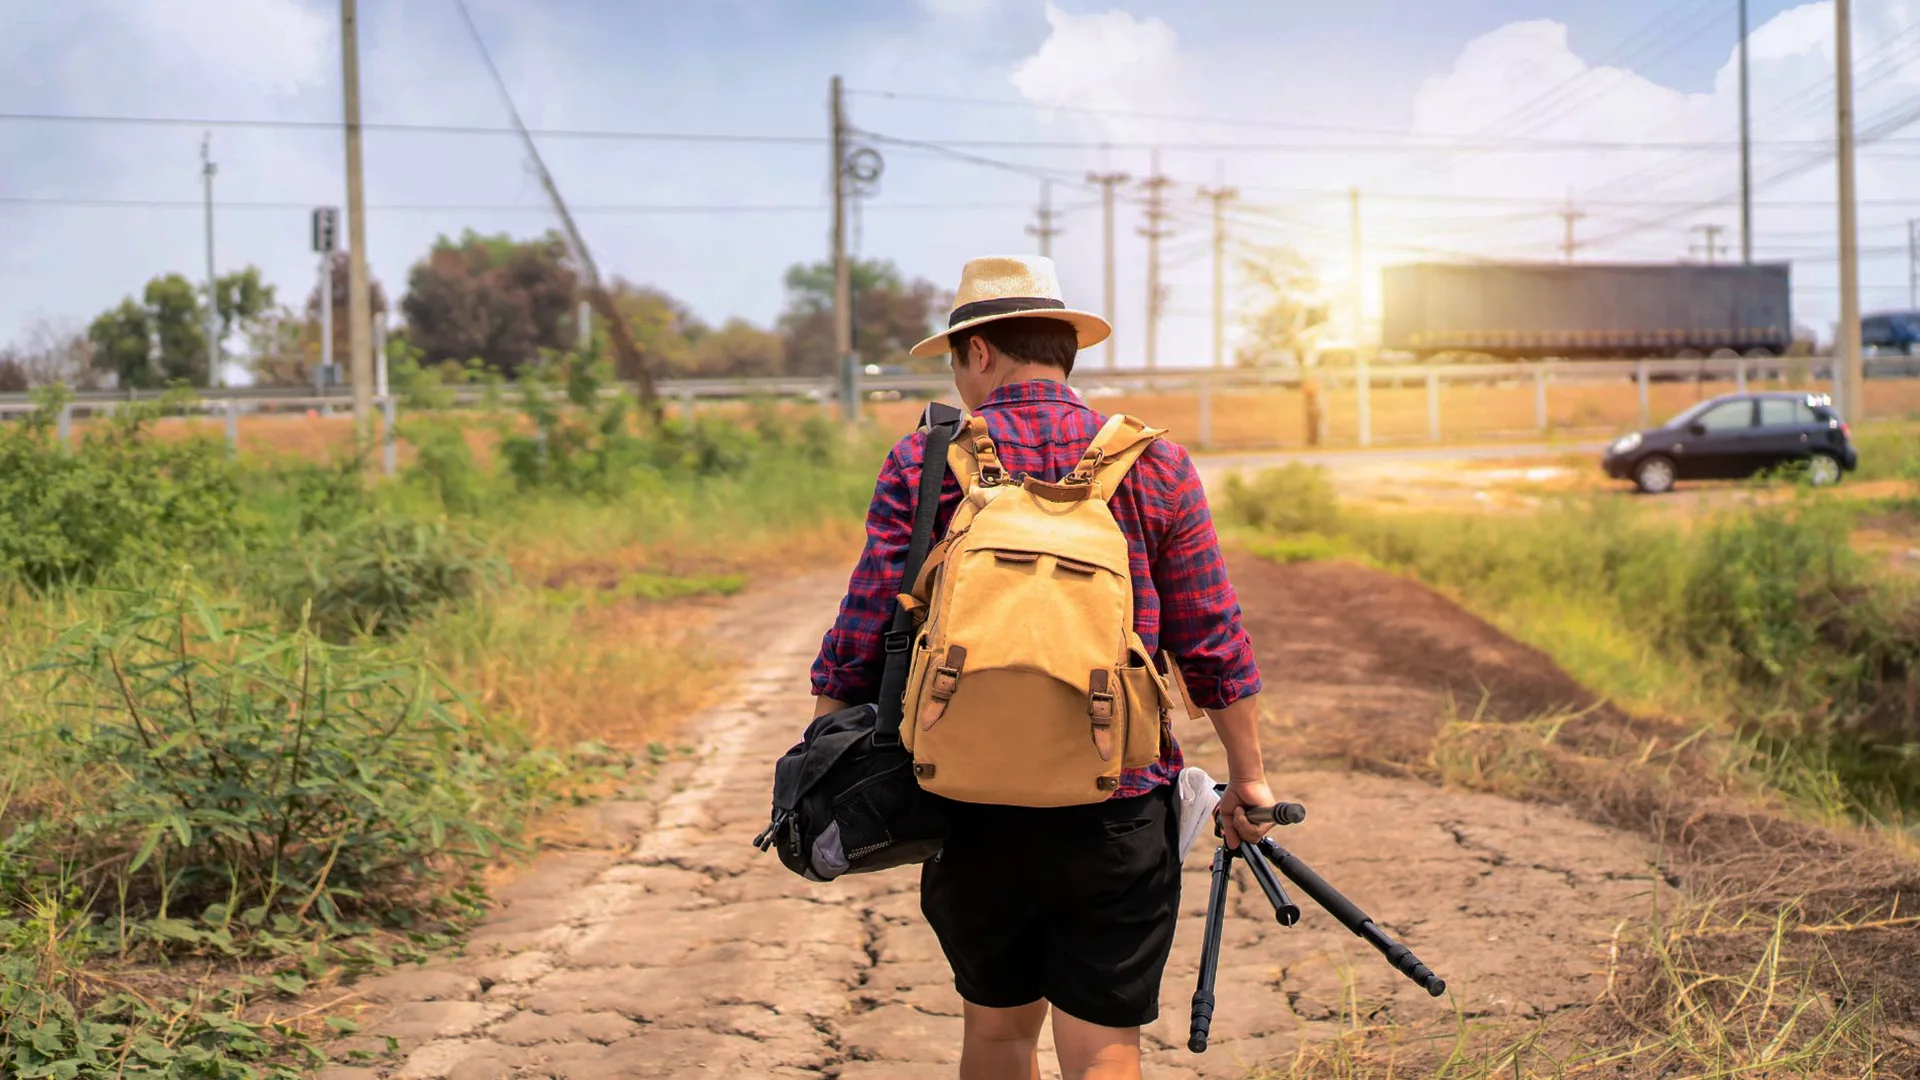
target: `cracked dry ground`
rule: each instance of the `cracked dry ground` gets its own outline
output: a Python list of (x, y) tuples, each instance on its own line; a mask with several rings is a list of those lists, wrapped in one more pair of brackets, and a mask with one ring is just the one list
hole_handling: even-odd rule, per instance
[[(718, 647), (757, 646), (727, 704), (689, 720), (685, 737), (698, 751), (638, 792), (594, 811), (608, 850), (547, 855), (501, 892), (498, 909), (460, 955), (365, 986), (364, 1034), (334, 1047), (375, 1051), (375, 1064), (330, 1069), (325, 1080), (750, 1076), (858, 1079), (954, 1076), (962, 1011), (934, 938), (919, 915), (916, 868), (821, 885), (803, 882), (747, 843), (766, 818), (772, 761), (793, 742), (811, 712), (804, 673), (837, 598), (837, 575), (768, 586), (747, 595), (709, 631)], [(1310, 820), (1279, 838), (1448, 979), (1450, 1001), (1429, 999), (1307, 899), (1301, 925), (1283, 930), (1243, 868), (1237, 871), (1219, 977), (1213, 1048), (1198, 1057), (1184, 1049), (1212, 854), (1204, 839), (1187, 857), (1181, 923), (1163, 991), (1161, 1019), (1146, 1032), (1149, 1077), (1236, 1077), (1260, 1065), (1286, 1065), (1304, 1041), (1329, 1038), (1350, 1023), (1451, 1022), (1453, 1004), (1469, 1016), (1536, 1019), (1595, 998), (1616, 924), (1646, 912), (1658, 882), (1649, 845), (1549, 808), (1311, 763), (1365, 740), (1427, 737), (1460, 693), (1522, 715), (1577, 699), (1580, 690), (1543, 658), (1414, 584), (1338, 564), (1282, 567), (1236, 558), (1236, 578), (1265, 673), (1276, 791), (1310, 806)], [(1225, 774), (1205, 721), (1181, 731), (1191, 760)], [(1060, 1075), (1044, 1041), (1044, 1071)]]

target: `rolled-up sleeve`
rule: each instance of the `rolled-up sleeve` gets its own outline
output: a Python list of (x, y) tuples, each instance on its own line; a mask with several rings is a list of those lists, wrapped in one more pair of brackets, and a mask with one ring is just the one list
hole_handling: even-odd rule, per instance
[(1150, 560), (1152, 576), (1161, 605), (1161, 645), (1179, 665), (1194, 705), (1206, 710), (1220, 709), (1261, 691), (1262, 682), (1250, 640), (1242, 624), (1242, 612), (1228, 574), (1203, 487), (1189, 456), (1179, 449), (1167, 529)]
[(867, 517), (865, 545), (854, 570), (833, 627), (826, 633), (810, 674), (813, 694), (848, 703), (870, 702), (877, 697), (884, 656), (884, 636), (896, 606), (912, 532), (912, 521), (923, 434), (915, 433), (898, 442), (881, 468)]

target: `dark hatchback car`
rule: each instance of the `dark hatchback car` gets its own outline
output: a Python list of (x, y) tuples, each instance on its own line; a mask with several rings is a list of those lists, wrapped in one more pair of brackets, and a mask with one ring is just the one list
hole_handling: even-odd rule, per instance
[(1812, 484), (1832, 484), (1857, 466), (1857, 454), (1849, 439), (1850, 429), (1825, 395), (1783, 392), (1726, 395), (1698, 403), (1659, 428), (1623, 436), (1610, 445), (1603, 458), (1603, 468), (1609, 477), (1632, 480), (1646, 493), (1669, 491), (1677, 480), (1745, 478), (1773, 468), (1804, 464)]

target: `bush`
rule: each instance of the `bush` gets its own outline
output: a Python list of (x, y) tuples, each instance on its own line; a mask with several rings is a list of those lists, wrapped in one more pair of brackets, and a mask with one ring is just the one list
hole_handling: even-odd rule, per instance
[(1279, 468), (1261, 471), (1250, 482), (1239, 473), (1229, 474), (1224, 488), (1223, 509), (1228, 520), (1254, 528), (1285, 534), (1313, 532), (1331, 533), (1338, 527), (1340, 513), (1337, 496), (1324, 471), (1317, 467), (1291, 462)]
[(74, 450), (58, 444), (54, 419), (62, 403), (58, 396), (46, 395), (39, 411), (0, 435), (0, 575), (16, 577), (36, 587), (93, 582), (123, 563), (160, 561), (180, 553), (217, 558), (236, 549), (245, 539), (239, 472), (219, 442), (205, 439), (161, 441), (152, 438), (148, 427), (163, 406), (130, 404), (119, 409), (111, 420), (89, 432)]
[(458, 719), (450, 695), (425, 668), (369, 649), (333, 647), (307, 632), (285, 635), (270, 627), (230, 624), (232, 609), (209, 604), (184, 588), (172, 596), (138, 596), (121, 614), (90, 620), (62, 637), (43, 668), (55, 677), (55, 693), (92, 713), (93, 723), (60, 729), (67, 770), (83, 788), (82, 808), (66, 822), (45, 820), (23, 826), (9, 842), (25, 862), (85, 867), (74, 885), (115, 905), (109, 939), (144, 935), (156, 941), (231, 953), (241, 933), (287, 932), (311, 912), (331, 925), (348, 916), (408, 908), (418, 886), (497, 849), (502, 834), (486, 821), (508, 817), (523, 756), (488, 741)]
[(303, 620), (328, 640), (339, 642), (359, 635), (390, 636), (445, 604), (464, 599), (486, 585), (505, 578), (505, 565), (472, 533), (441, 522), (416, 522), (376, 514), (337, 531), (310, 534), (270, 572), (265, 588), (291, 622)]

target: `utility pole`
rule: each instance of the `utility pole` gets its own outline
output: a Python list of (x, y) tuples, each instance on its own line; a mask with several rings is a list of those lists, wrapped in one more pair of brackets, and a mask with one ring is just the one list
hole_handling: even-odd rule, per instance
[(1042, 179), (1041, 184), (1041, 200), (1037, 215), (1037, 224), (1026, 226), (1026, 232), (1039, 238), (1039, 252), (1042, 257), (1051, 257), (1051, 238), (1063, 231), (1054, 224), (1055, 214), (1052, 208), (1050, 194), (1050, 181)]
[(1160, 173), (1158, 150), (1152, 154), (1152, 174), (1140, 183), (1146, 194), (1146, 205), (1143, 211), (1147, 224), (1137, 231), (1148, 240), (1146, 336), (1145, 345), (1145, 366), (1149, 371), (1157, 368), (1157, 329), (1163, 301), (1160, 279), (1159, 249), (1161, 240), (1171, 235), (1171, 230), (1161, 226), (1168, 216), (1165, 206), (1164, 189), (1173, 182)]
[(1858, 288), (1858, 259), (1854, 163), (1853, 71), (1851, 49), (1850, 0), (1835, 0), (1836, 38), (1837, 157), (1840, 249), (1840, 317), (1835, 339), (1834, 376), (1840, 387), (1840, 406), (1855, 424), (1864, 419), (1864, 372), (1861, 351), (1861, 333)]
[[(1724, 226), (1716, 224), (1705, 224), (1692, 227), (1690, 231), (1704, 233), (1705, 238), (1703, 246), (1705, 251), (1707, 266), (1717, 265), (1717, 252), (1725, 249), (1724, 245), (1720, 244), (1717, 239), (1720, 234), (1725, 231)], [(1699, 250), (1699, 246), (1690, 246), (1689, 251)]]
[(1909, 219), (1909, 308), (1920, 308), (1920, 220)]
[(1572, 193), (1569, 189), (1566, 208), (1558, 213), (1564, 220), (1563, 247), (1564, 260), (1569, 263), (1574, 262), (1576, 249), (1575, 230), (1576, 221), (1587, 216), (1574, 208)]
[(349, 361), (353, 390), (353, 418), (357, 446), (363, 450), (371, 446), (373, 381), (371, 354), (371, 309), (368, 288), (368, 272), (357, 41), (357, 0), (341, 0), (346, 169), (349, 239), (348, 311), (349, 325)]
[(205, 133), (201, 144), (202, 172), (204, 184), (207, 293), (206, 331), (208, 340), (209, 386), (224, 386), (219, 329), (220, 325), (214, 250), (213, 181), (218, 167), (210, 159), (210, 133)]
[(1352, 344), (1355, 367), (1355, 382), (1358, 406), (1358, 440), (1361, 447), (1369, 446), (1371, 442), (1370, 387), (1367, 353), (1361, 342), (1364, 301), (1360, 190), (1354, 186), (1350, 189), (1351, 305)]
[[(1111, 326), (1117, 324), (1115, 276), (1114, 219), (1115, 187), (1131, 180), (1127, 174), (1118, 172), (1088, 174), (1088, 180), (1102, 188), (1103, 232), (1104, 244), (1103, 297), (1104, 308), (1103, 313)], [(1116, 332), (1110, 334), (1105, 346), (1105, 367), (1110, 371), (1116, 368)]]
[(1201, 197), (1209, 199), (1213, 205), (1213, 366), (1217, 369), (1224, 368), (1224, 306), (1225, 276), (1224, 263), (1225, 235), (1223, 210), (1226, 202), (1237, 197), (1238, 190), (1224, 185), (1212, 188), (1202, 187), (1198, 190)]
[(1748, 0), (1738, 0), (1739, 39), (1739, 94), (1741, 197), (1741, 260), (1743, 265), (1752, 263), (1752, 192), (1750, 134), (1750, 112), (1748, 58)]
[(846, 171), (847, 141), (841, 77), (835, 75), (831, 81), (831, 157), (833, 201), (832, 229), (832, 252), (835, 281), (834, 321), (836, 354), (842, 365), (843, 415), (850, 424), (858, 419), (858, 373), (852, 345), (852, 305), (851, 268), (846, 254), (847, 224), (846, 205), (847, 183)]

